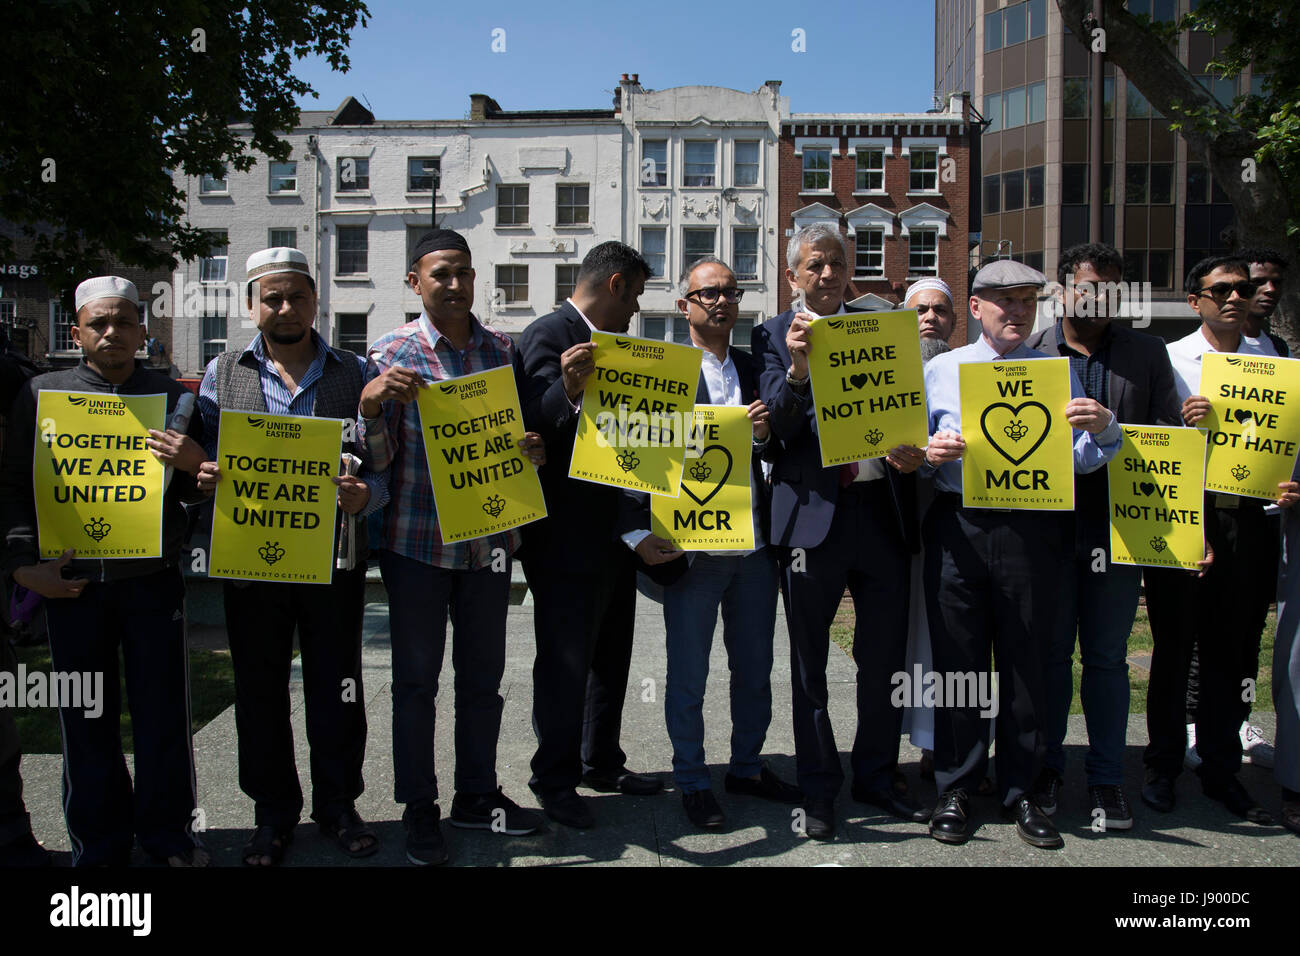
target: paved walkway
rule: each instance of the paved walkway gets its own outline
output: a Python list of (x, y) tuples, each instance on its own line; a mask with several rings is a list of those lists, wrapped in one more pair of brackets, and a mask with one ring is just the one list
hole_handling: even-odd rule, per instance
[[(849, 799), (847, 783), (838, 805), (838, 836), (833, 843), (815, 843), (792, 832), (790, 808), (724, 794), (722, 786), (729, 732), (726, 665), (720, 633), (715, 638), (705, 717), (716, 793), (728, 814), (730, 829), (720, 834), (697, 831), (686, 820), (676, 791), (643, 798), (596, 794), (592, 799), (598, 827), (583, 832), (552, 824), (548, 831), (531, 837), (507, 837), (443, 826), (454, 865), (911, 865), (1163, 866), (1300, 865), (1300, 840), (1284, 829), (1246, 825), (1203, 797), (1193, 775), (1183, 774), (1178, 785), (1179, 807), (1172, 815), (1158, 815), (1138, 803), (1145, 717), (1130, 719), (1125, 769), (1127, 793), (1135, 805), (1136, 827), (1125, 834), (1093, 834), (1082, 774), (1084, 731), (1082, 717), (1071, 717), (1066, 792), (1056, 818), (1067, 840), (1062, 851), (1035, 850), (1019, 841), (1012, 825), (999, 821), (994, 801), (977, 798), (973, 807), (980, 826), (970, 844), (948, 848), (929, 838), (924, 826), (895, 821)], [(389, 642), (386, 605), (370, 604), (365, 617), (364, 675), (370, 738), (365, 767), (366, 790), (357, 807), (385, 841), (380, 852), (367, 860), (350, 862), (317, 835), (314, 823), (302, 824), (285, 865), (404, 865), (401, 809), (393, 800)], [(664, 630), (660, 606), (640, 597), (623, 737), (632, 769), (661, 773), (670, 784), (671, 750), (663, 722)], [(219, 865), (239, 865), (239, 850), (253, 824), (253, 805), (238, 789), (233, 707), (205, 727), (195, 738), (200, 803), (208, 829), (204, 838)], [(538, 805), (526, 785), (535, 740), (531, 730), (533, 617), (530, 605), (510, 609), (506, 669), (501, 692), (505, 702), (498, 766), (500, 780), (509, 795), (525, 806)], [(66, 862), (68, 845), (59, 802), (61, 757), (36, 755), (23, 758), (24, 776), (36, 834)], [(773, 674), (774, 718), (766, 749), (772, 769), (788, 781), (794, 778), (787, 632), (778, 616), (776, 667)], [(832, 713), (846, 767), (854, 721), (854, 663), (832, 644), (828, 669)], [(445, 813), (450, 807), (453, 773), (450, 641), (443, 673), (436, 746)], [(1275, 811), (1280, 794), (1270, 772), (1246, 765), (1240, 777), (1250, 791)], [(914, 791), (927, 801), (935, 799), (934, 783), (918, 780), (919, 751), (904, 741), (901, 760)], [(300, 683), (294, 683), (294, 721), (304, 785), (308, 765)], [(1272, 737), (1273, 714), (1259, 711), (1251, 718)]]

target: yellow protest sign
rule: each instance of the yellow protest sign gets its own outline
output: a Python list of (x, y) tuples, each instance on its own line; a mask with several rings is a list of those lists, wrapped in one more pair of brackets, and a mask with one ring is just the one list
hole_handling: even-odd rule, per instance
[(221, 475), (215, 500), (208, 575), (213, 577), (329, 584), (334, 570), (337, 490), (330, 477), (339, 474), (343, 420), (239, 411), (221, 411), (217, 460)]
[(971, 362), (959, 365), (962, 435), (967, 445), (962, 459), (963, 503), (966, 507), (1015, 508), (1035, 510), (1070, 510), (1074, 508), (1073, 431), (1065, 417), (1065, 407), (1071, 399), (1068, 358), (1049, 358), (1024, 361)]
[(744, 406), (697, 405), (686, 451), (685, 467), (679, 497), (651, 496), (651, 530), (680, 549), (713, 551), (752, 550), (755, 546), (750, 482), (753, 429)]
[(1124, 425), (1122, 445), (1108, 465), (1111, 561), (1118, 564), (1195, 569), (1205, 556), (1204, 529), (1202, 524), (1203, 482), (1205, 463), (1205, 439), (1198, 429)]
[(1211, 413), (1196, 425), (1207, 431), (1208, 451), (1205, 473), (1206, 490), (1274, 500), (1279, 495), (1278, 484), (1290, 480), (1300, 438), (1300, 359), (1206, 352), (1202, 357), (1201, 394), (1211, 402)]
[(124, 396), (114, 394), (40, 390), (37, 403), (38, 429), (34, 444), (33, 481), (41, 558), (57, 557), (70, 547), (82, 558), (162, 557), (163, 465), (146, 446), (149, 429), (164, 429), (166, 410), (166, 395)]
[(595, 370), (587, 381), (568, 475), (573, 478), (674, 497), (678, 496), (685, 454), (685, 437), (692, 422), (703, 352), (693, 347), (593, 331), (592, 340), (595, 344)]
[(481, 373), (450, 379), (420, 391), (417, 398), (426, 456), (442, 540), (452, 542), (500, 532), (546, 517), (544, 497), (536, 470), (516, 445), (525, 430), (512, 366), (504, 366)]
[(898, 445), (926, 446), (928, 431), (923, 374), (915, 310), (871, 313), (850, 313), (817, 319), (811, 325), (810, 378), (823, 468), (883, 456)]

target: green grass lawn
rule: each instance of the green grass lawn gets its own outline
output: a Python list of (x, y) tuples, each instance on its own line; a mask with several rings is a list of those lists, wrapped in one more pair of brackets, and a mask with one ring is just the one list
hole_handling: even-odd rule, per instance
[[(1275, 610), (1270, 609), (1261, 642), (1260, 663), (1255, 699), (1257, 708), (1272, 711), (1271, 664), (1275, 632)], [(854, 614), (851, 600), (846, 596), (841, 605), (831, 629), (831, 639), (847, 653), (852, 652)], [(1145, 607), (1141, 606), (1138, 611), (1128, 643), (1128, 656), (1151, 655), (1152, 639)], [(1130, 664), (1129, 675), (1131, 690), (1130, 713), (1145, 713), (1149, 671)], [(1082, 714), (1080, 683), (1082, 669), (1076, 645), (1073, 668), (1074, 692), (1070, 714)]]
[[(190, 648), (190, 665), (192, 732), (196, 732), (234, 702), (233, 669), (228, 651), (218, 651)], [(14, 710), (22, 751), (31, 754), (58, 754), (62, 752), (57, 709), (48, 707), (21, 709)], [(50, 663), (48, 644), (20, 647), (15, 648), (19, 662), (26, 665), (28, 674), (38, 670), (49, 673)], [(121, 727), (124, 752), (133, 753), (133, 739), (124, 680), (119, 681), (122, 702)], [(117, 668), (122, 673), (121, 655)], [(101, 719), (110, 719), (106, 713)]]

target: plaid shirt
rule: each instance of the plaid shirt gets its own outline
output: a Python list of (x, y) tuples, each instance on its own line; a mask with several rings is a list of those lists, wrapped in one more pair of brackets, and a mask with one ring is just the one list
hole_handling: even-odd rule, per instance
[[(521, 541), (517, 529), (449, 544), (442, 540), (429, 475), (418, 405), (387, 401), (379, 418), (361, 420), (357, 437), (368, 445), (374, 469), (388, 468), (390, 503), (385, 515), (383, 547), (405, 557), (440, 568), (477, 569), (490, 565), (496, 547), (512, 555)], [(482, 325), (470, 315), (471, 340), (467, 350), (458, 351), (425, 315), (377, 340), (369, 349), (365, 378), (368, 383), (394, 365), (419, 372), (426, 381), (436, 382), (512, 364), (515, 346), (509, 336)]]
[(1068, 358), (1071, 368), (1083, 386), (1085, 395), (1109, 407), (1108, 381), (1111, 361), (1110, 354), (1112, 335), (1109, 325), (1104, 331), (1098, 348), (1090, 355), (1084, 355), (1070, 347), (1066, 341), (1062, 323), (1058, 320), (1056, 328), (1059, 354)]

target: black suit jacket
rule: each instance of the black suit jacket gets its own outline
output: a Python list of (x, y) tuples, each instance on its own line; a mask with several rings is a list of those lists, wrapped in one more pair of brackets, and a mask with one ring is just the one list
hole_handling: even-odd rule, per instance
[[(638, 530), (647, 530), (651, 528), (650, 497), (647, 493), (624, 490), (617, 531), (619, 536)], [(759, 498), (754, 507), (764, 540), (769, 540), (770, 524), (769, 518), (770, 498), (767, 482), (762, 473), (761, 460), (770, 457), (769, 451), (775, 444), (774, 438), (768, 442), (762, 453), (751, 455), (751, 484)], [(758, 380), (754, 361), (749, 354), (731, 345), (729, 355), (735, 365), (745, 407), (758, 399)], [(660, 583), (670, 583), (685, 571), (685, 557), (664, 565), (648, 566), (639, 561), (640, 568)], [(711, 400), (703, 372), (701, 372), (695, 400), (697, 404), (709, 404)]]
[[(789, 309), (753, 330), (753, 357), (758, 371), (760, 397), (768, 405), (776, 448), (772, 452), (770, 542), (787, 547), (815, 547), (824, 540), (831, 524), (840, 489), (840, 467), (823, 468), (821, 462), (815, 412), (809, 387), (798, 393), (785, 379), (792, 362), (785, 341), (794, 313)], [(919, 550), (915, 474), (902, 475), (886, 463), (884, 470), (891, 492), (895, 525), (904, 544), (912, 553)]]
[[(1177, 427), (1183, 425), (1170, 361), (1165, 343), (1157, 337), (1111, 324), (1110, 365), (1108, 384), (1108, 406), (1120, 423)], [(1061, 341), (1058, 324), (1031, 335), (1026, 344), (1051, 356), (1059, 356)]]

